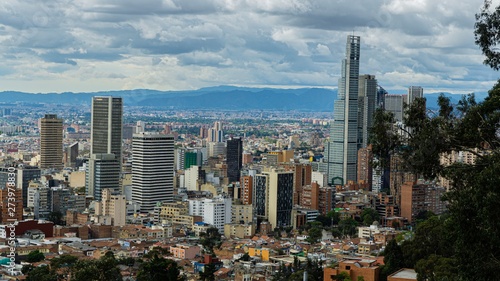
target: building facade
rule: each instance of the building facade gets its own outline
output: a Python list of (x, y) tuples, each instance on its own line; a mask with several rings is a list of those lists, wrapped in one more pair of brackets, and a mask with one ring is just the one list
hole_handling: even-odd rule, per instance
[(226, 156), (227, 170), (227, 174), (229, 182), (235, 182), (240, 180), (240, 173), (242, 166), (243, 146), (243, 142), (241, 138), (232, 138), (227, 140)]
[(50, 168), (58, 170), (62, 169), (63, 165), (63, 121), (61, 118), (57, 118), (57, 114), (46, 114), (40, 121), (41, 128), (40, 129), (40, 168), (43, 169), (50, 169)]
[(334, 103), (334, 119), (330, 135), (331, 142), (327, 149), (331, 150), (328, 154), (330, 159), (327, 159), (328, 167), (328, 175), (329, 181), (333, 178), (339, 177), (345, 182), (352, 180), (356, 180), (356, 171), (358, 140), (358, 102), (359, 80), (360, 36), (349, 35), (347, 38), (346, 51), (345, 57), (342, 62), (341, 77), (338, 84), (338, 98)]
[(172, 202), (174, 189), (174, 136), (155, 134), (142, 133), (133, 135), (132, 152), (133, 156), (132, 171), (132, 201), (136, 203), (140, 206), (141, 212), (148, 212), (153, 211), (158, 202)]
[(368, 146), (368, 141), (369, 131), (373, 125), (373, 116), (376, 108), (377, 102), (377, 81), (374, 75), (360, 75), (359, 78), (358, 103), (358, 140), (359, 148), (364, 148)]
[(123, 102), (121, 97), (102, 96), (100, 97), (93, 97), (91, 112), (91, 154), (114, 154), (114, 155), (121, 166), (122, 158), (122, 139), (123, 127), (122, 123), (123, 109)]
[(86, 194), (99, 202), (102, 198), (102, 191), (107, 188), (116, 191), (120, 191), (120, 166), (114, 154), (92, 154), (87, 165), (85, 186), (86, 188)]

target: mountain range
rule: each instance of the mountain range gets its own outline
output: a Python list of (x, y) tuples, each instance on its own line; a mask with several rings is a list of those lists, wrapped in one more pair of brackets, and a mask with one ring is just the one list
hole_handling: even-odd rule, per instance
[[(329, 112), (333, 110), (333, 104), (337, 97), (337, 89), (315, 88), (281, 89), (275, 88), (258, 88), (227, 86), (218, 86), (195, 90), (179, 91), (161, 91), (144, 89), (77, 93), (70, 92), (58, 93), (29, 93), (9, 91), (0, 92), (0, 102), (9, 103), (23, 102), (30, 103), (75, 104), (85, 104), (89, 105), (93, 96), (105, 96), (110, 95), (123, 97), (125, 106), (148, 106), (173, 109), (248, 110), (286, 110)], [(437, 109), (437, 98), (441, 93), (430, 93), (424, 95), (427, 99), (427, 106), (431, 109)], [(462, 98), (460, 94), (442, 93), (446, 96), (450, 98), (453, 103), (457, 103)], [(483, 100), (487, 93), (475, 93), (478, 101)]]

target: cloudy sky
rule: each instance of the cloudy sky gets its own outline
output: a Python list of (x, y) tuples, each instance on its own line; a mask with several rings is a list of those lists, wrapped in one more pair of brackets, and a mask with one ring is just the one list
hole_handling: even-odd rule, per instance
[(323, 87), (336, 87), (340, 71), (340, 63), (345, 51), (346, 36), (353, 33), (362, 37), (360, 73), (374, 74), (385, 89), (402, 90), (411, 85), (422, 85), (426, 92), (442, 90), (454, 92), (487, 91), (500, 75), (482, 64), (483, 57), (474, 43), (474, 15), (481, 8), (482, 0), (208, 0), (37, 0), (18, 1), (3, 0), (0, 4), (0, 90), (13, 90), (34, 92), (93, 91), (146, 88), (164, 90), (196, 89), (202, 87), (221, 85), (288, 87), (314, 86)]

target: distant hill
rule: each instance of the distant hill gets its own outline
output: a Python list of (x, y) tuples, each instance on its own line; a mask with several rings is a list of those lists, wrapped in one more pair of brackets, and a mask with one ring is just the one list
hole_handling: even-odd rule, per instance
[(182, 109), (223, 109), (246, 110), (255, 109), (278, 110), (323, 111), (333, 111), (333, 102), (336, 98), (338, 91), (321, 88), (282, 89), (268, 88), (250, 88), (227, 86), (220, 86), (188, 91), (159, 91), (143, 89), (116, 91), (107, 91), (91, 93), (55, 93), (37, 94), (8, 91), (0, 93), (0, 102), (12, 103), (17, 102), (68, 104), (90, 104), (92, 96), (110, 95), (123, 97), (125, 105), (134, 106), (149, 106)]
[[(459, 94), (455, 94), (443, 92), (444, 93), (434, 93), (424, 94), (425, 99), (426, 97), (426, 102), (427, 108), (432, 109), (438, 109), (439, 107), (437, 101), (439, 96), (442, 94), (450, 99), (453, 104), (457, 104), (463, 95)], [(475, 95), (476, 101), (480, 101), (485, 100), (483, 99), (487, 97), (487, 93), (475, 93)]]
[[(9, 103), (21, 102), (34, 103), (75, 104), (85, 104), (89, 105), (93, 96), (111, 95), (123, 97), (125, 105), (132, 106), (149, 106), (176, 109), (204, 109), (251, 110), (255, 109), (276, 110), (316, 111), (327, 112), (333, 111), (333, 104), (337, 97), (337, 90), (321, 88), (280, 89), (272, 88), (257, 88), (226, 86), (217, 86), (188, 91), (160, 91), (144, 89), (96, 92), (90, 93), (74, 93), (70, 92), (60, 93), (29, 93), (6, 91), (0, 93), (0, 102)], [(428, 108), (437, 109), (437, 99), (440, 93), (426, 94)], [(447, 93), (442, 93), (451, 99), (453, 103), (457, 103), (462, 95)], [(484, 99), (485, 93), (476, 94), (478, 100)]]

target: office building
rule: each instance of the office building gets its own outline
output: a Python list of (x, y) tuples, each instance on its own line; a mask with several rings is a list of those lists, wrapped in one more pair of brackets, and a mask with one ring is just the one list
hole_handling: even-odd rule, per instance
[(122, 160), (122, 133), (123, 127), (122, 123), (123, 109), (122, 97), (116, 97), (106, 96), (104, 97), (93, 97), (91, 113), (91, 154), (114, 154), (121, 167)]
[(330, 187), (322, 187), (316, 182), (314, 182), (310, 185), (304, 186), (300, 197), (300, 201), (298, 205), (304, 208), (315, 210), (319, 211), (320, 214), (325, 215), (335, 207), (335, 193), (334, 188)]
[(223, 142), (224, 138), (223, 131), (223, 127), (222, 122), (218, 121), (216, 122), (215, 122), (213, 127), (209, 129), (208, 130), (208, 142)]
[(87, 164), (86, 171), (86, 177), (85, 184), (87, 196), (91, 197), (95, 200), (100, 201), (102, 198), (102, 193), (104, 189), (110, 189), (114, 192), (118, 192), (120, 189), (120, 166), (114, 154), (108, 154), (101, 153), (97, 154), (92, 154)]
[(245, 175), (247, 176), (242, 176), (240, 179), (240, 193), (241, 191), (240, 198), (242, 204), (248, 205), (252, 205), (253, 203), (253, 177), (249, 175)]
[(407, 99), (404, 101), (409, 105), (411, 105), (413, 101), (417, 98), (423, 98), (423, 88), (419, 86), (411, 86), (408, 88), (408, 92)]
[(291, 212), (293, 208), (293, 196), (294, 174), (293, 172), (288, 172), (282, 169), (272, 169), (268, 174), (269, 185), (268, 198), (267, 207), (268, 205), (268, 222), (272, 225), (273, 229), (277, 227), (284, 227), (291, 226), (292, 222), (291, 217)]
[(373, 116), (376, 108), (377, 102), (377, 81), (374, 75), (359, 75), (358, 102), (358, 148), (363, 148), (367, 147), (368, 143), (369, 130), (373, 127)]
[(220, 155), (224, 155), (226, 152), (226, 147), (224, 142), (209, 142), (207, 146), (208, 150), (208, 157), (217, 157)]
[(310, 164), (296, 163), (283, 163), (282, 165), (286, 171), (292, 171), (294, 174), (294, 205), (298, 205), (300, 200), (299, 197), (302, 192), (302, 188), (307, 185), (311, 185), (312, 171), (312, 167)]
[(76, 166), (77, 159), (79, 152), (79, 144), (80, 143), (76, 142), (67, 147), (66, 154), (66, 166), (75, 168)]
[(227, 141), (226, 159), (227, 169), (227, 175), (229, 182), (235, 182), (240, 180), (240, 173), (242, 166), (243, 146), (243, 142), (241, 138), (233, 138), (228, 140)]
[(125, 225), (126, 219), (126, 207), (127, 203), (126, 200), (125, 195), (115, 194), (109, 189), (105, 189), (102, 194), (102, 199), (100, 202), (96, 202), (95, 209), (95, 215), (99, 216), (110, 217), (112, 221), (111, 224), (114, 226), (121, 226)]
[(27, 208), (33, 208), (34, 218), (37, 219), (46, 219), (49, 215), (52, 210), (52, 202), (51, 189), (45, 186), (39, 182), (31, 182), (28, 189)]
[(132, 152), (133, 159), (132, 168), (132, 201), (140, 206), (140, 209), (142, 213), (153, 211), (158, 202), (173, 202), (174, 180), (174, 138), (170, 135), (164, 135), (156, 134), (142, 133), (133, 135)]
[(359, 80), (360, 36), (349, 35), (347, 38), (346, 51), (346, 55), (342, 62), (341, 77), (338, 84), (338, 98), (334, 103), (334, 119), (330, 135), (331, 142), (328, 148), (329, 159), (326, 159), (328, 164), (328, 173), (329, 181), (333, 178), (341, 178), (343, 182), (352, 181), (356, 181), (356, 170), (358, 142), (358, 102)]
[(369, 147), (362, 148), (358, 150), (358, 161), (357, 178), (357, 182), (361, 184), (364, 183), (368, 184), (368, 185), (371, 190), (372, 186), (372, 177), (373, 169), (372, 165), (373, 157), (372, 147), (371, 144), (367, 146)]
[(40, 169), (54, 169), (58, 170), (62, 169), (63, 165), (63, 121), (61, 118), (57, 118), (57, 114), (45, 114), (40, 123), (41, 126), (40, 131)]
[(201, 150), (197, 149), (189, 149), (191, 150), (186, 150), (184, 156), (184, 170), (188, 169), (192, 166), (202, 166), (203, 162), (203, 155)]
[(255, 214), (259, 220), (267, 219), (268, 215), (268, 201), (269, 179), (269, 174), (265, 173), (255, 175), (254, 179), (253, 198), (253, 205)]
[(390, 190), (390, 194), (394, 196), (396, 205), (401, 206), (401, 189), (402, 185), (406, 182), (416, 182), (418, 177), (414, 174), (408, 171), (409, 170), (405, 167), (403, 159), (399, 156), (393, 155), (395, 156), (391, 156), (390, 163), (390, 182), (389, 186)]
[[(16, 175), (16, 188), (20, 190), (23, 196), (22, 197), (23, 206), (25, 207), (28, 206), (28, 189), (30, 181), (35, 180), (39, 180), (41, 175), (40, 168), (32, 166), (24, 165), (19, 165), (14, 172)], [(4, 189), (8, 181), (9, 176), (9, 172), (8, 168), (0, 168), (0, 187)]]
[(194, 216), (199, 216), (203, 217), (203, 222), (209, 224), (214, 227), (218, 228), (219, 233), (224, 233), (224, 224), (230, 224), (232, 220), (232, 198), (217, 197), (212, 199), (203, 198), (191, 199), (188, 200), (189, 204), (189, 215)]
[(399, 122), (403, 122), (403, 104), (404, 98), (407, 96), (397, 95), (392, 95), (387, 94), (385, 97), (384, 109), (385, 111), (393, 113), (395, 121)]
[(10, 224), (16, 221), (23, 221), (23, 198), (21, 189), (9, 190), (6, 188), (4, 189), (0, 189), (0, 224)]

